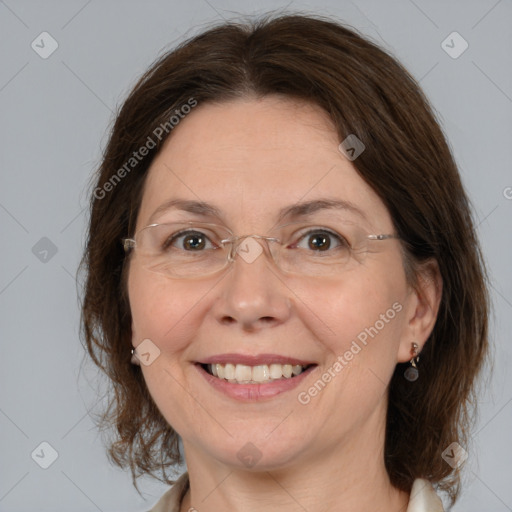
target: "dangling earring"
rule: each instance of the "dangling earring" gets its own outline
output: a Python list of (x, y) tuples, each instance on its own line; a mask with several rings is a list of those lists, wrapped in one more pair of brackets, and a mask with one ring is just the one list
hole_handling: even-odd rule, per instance
[(132, 355), (131, 360), (131, 364), (135, 365), (139, 365), (140, 367), (140, 363), (138, 358), (135, 352), (135, 349), (132, 349), (131, 352)]
[(412, 344), (411, 353), (412, 357), (410, 361), (411, 366), (404, 371), (404, 377), (408, 380), (412, 382), (417, 380), (419, 376), (419, 372), (417, 368), (416, 364), (419, 360), (418, 351), (418, 344), (413, 342)]

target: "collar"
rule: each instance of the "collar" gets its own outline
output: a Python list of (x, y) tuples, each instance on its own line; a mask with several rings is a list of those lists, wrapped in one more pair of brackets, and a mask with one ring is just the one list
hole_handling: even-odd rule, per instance
[[(444, 512), (443, 503), (428, 480), (419, 478), (414, 481), (411, 491), (409, 502), (406, 512)], [(164, 494), (153, 508), (148, 512), (179, 512), (180, 508), (181, 502), (189, 487), (189, 483), (188, 472), (184, 472), (178, 479), (172, 487)]]
[(410, 495), (409, 503), (406, 512), (444, 512), (442, 501), (435, 491), (431, 483), (425, 479), (417, 478), (419, 479), (414, 480)]

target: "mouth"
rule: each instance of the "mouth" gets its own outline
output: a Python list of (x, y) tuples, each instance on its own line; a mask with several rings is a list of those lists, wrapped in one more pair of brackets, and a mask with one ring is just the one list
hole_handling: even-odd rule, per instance
[(212, 364), (200, 363), (196, 363), (202, 370), (218, 380), (227, 382), (231, 384), (250, 384), (257, 385), (289, 380), (296, 378), (310, 369), (318, 365), (315, 364), (307, 364), (303, 365), (297, 364), (291, 364), (291, 362), (287, 364), (276, 363), (257, 365), (251, 366), (251, 365), (228, 363), (223, 364), (217, 363)]

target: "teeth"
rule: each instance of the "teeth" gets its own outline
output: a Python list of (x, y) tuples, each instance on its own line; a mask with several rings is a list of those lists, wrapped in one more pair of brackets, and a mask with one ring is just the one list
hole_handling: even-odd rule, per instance
[(280, 364), (271, 364), (270, 367), (270, 377), (273, 379), (278, 379), (282, 377), (282, 365)]
[(211, 364), (207, 366), (209, 373), (221, 379), (224, 379), (231, 383), (258, 383), (269, 382), (283, 378), (290, 378), (301, 374), (305, 370), (305, 366), (287, 364), (283, 365), (277, 364), (251, 366), (239, 364), (236, 365), (230, 363), (226, 364)]
[(224, 378), (227, 380), (231, 380), (235, 379), (235, 365), (231, 364), (226, 364), (224, 367)]
[(268, 365), (262, 365), (260, 366), (256, 366), (252, 368), (252, 380), (259, 382), (262, 382), (270, 379), (270, 373)]
[(294, 365), (293, 367), (292, 365), (292, 372), (294, 376), (301, 374), (303, 370), (302, 371), (302, 366), (298, 365)]
[(292, 365), (288, 364), (284, 365), (283, 366), (283, 370), (282, 368), (283, 376), (286, 378), (290, 378), (292, 375)]
[(247, 382), (252, 380), (252, 369), (250, 366), (242, 365), (236, 365), (235, 370), (235, 379), (239, 382)]

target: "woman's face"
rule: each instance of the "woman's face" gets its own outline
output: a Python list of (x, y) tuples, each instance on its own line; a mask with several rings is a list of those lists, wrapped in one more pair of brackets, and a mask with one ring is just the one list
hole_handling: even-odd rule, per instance
[[(167, 421), (180, 435), (187, 451), (233, 467), (278, 468), (311, 460), (371, 437), (382, 440), (387, 400), (387, 387), (397, 362), (409, 360), (416, 295), (407, 287), (398, 240), (372, 241), (370, 250), (364, 258), (353, 257), (339, 273), (327, 276), (284, 274), (272, 263), (265, 244), (263, 253), (253, 260), (237, 255), (233, 264), (218, 274), (190, 279), (175, 278), (147, 269), (136, 252), (131, 257), (128, 286), (133, 325), (133, 346), (145, 342), (151, 354), (141, 368), (152, 398)], [(301, 225), (334, 229), (347, 221), (368, 234), (394, 233), (393, 221), (381, 200), (356, 172), (352, 163), (338, 149), (339, 141), (327, 115), (319, 108), (276, 97), (247, 99), (218, 104), (199, 105), (178, 125), (150, 167), (138, 218), (137, 230), (153, 223), (190, 221), (223, 224), (235, 234), (268, 234), (283, 209), (311, 201), (330, 200), (350, 202), (363, 213), (340, 208), (317, 208), (285, 220), (302, 221)], [(262, 384), (219, 383), (219, 377), (209, 376), (199, 364), (212, 360), (227, 363), (245, 362), (247, 366), (260, 366), (258, 379), (267, 371), (288, 371), (285, 366), (269, 365), (301, 362), (315, 365), (298, 377)], [(161, 207), (173, 199), (208, 203), (218, 210), (217, 214)], [(315, 251), (315, 235), (302, 242), (302, 251)], [(253, 238), (244, 250), (257, 251)], [(234, 367), (240, 379), (248, 369)]]

